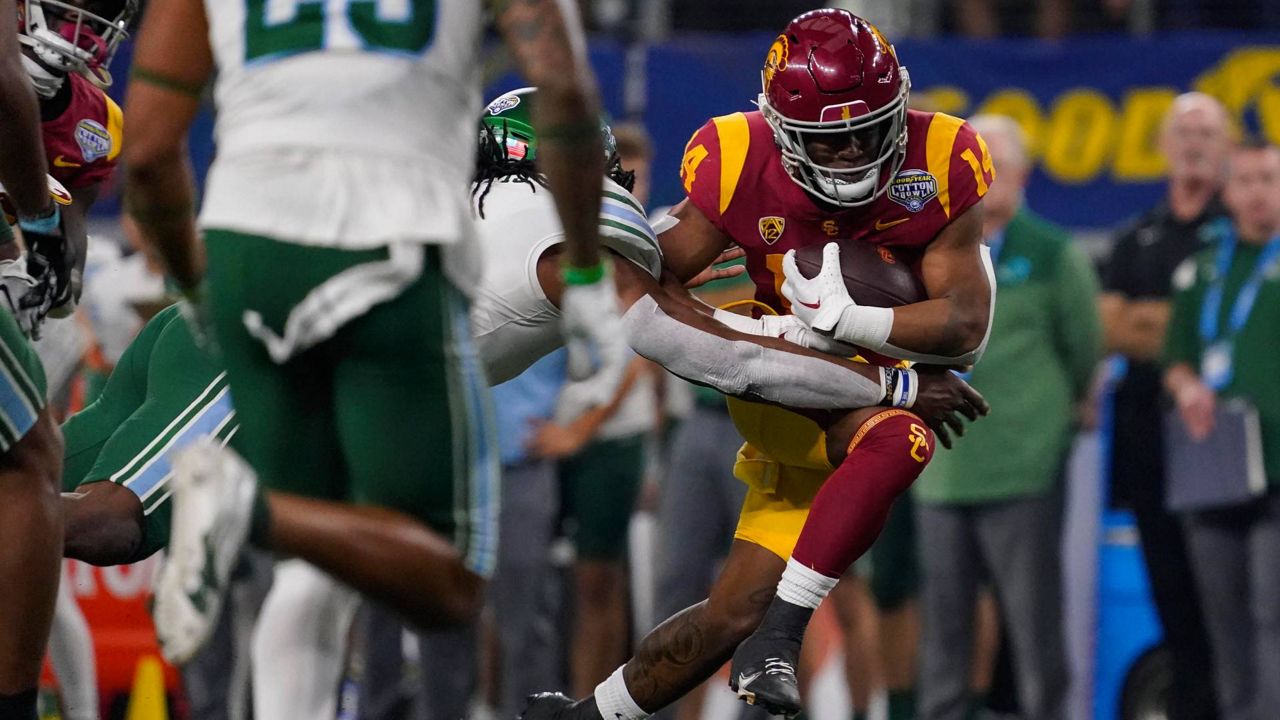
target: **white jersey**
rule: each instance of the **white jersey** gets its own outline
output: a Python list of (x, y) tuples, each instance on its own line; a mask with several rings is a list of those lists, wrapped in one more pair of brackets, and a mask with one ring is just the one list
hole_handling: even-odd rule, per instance
[(332, 247), (367, 248), (399, 242), (450, 244), (470, 235), (467, 192), (474, 161), (480, 100), (479, 57), (483, 2), (468, 0), (204, 0), (216, 64), (217, 155), (210, 172), (201, 217), (202, 226), (259, 234), (294, 243)]
[[(473, 329), (490, 384), (499, 384), (521, 373), (525, 368), (562, 344), (559, 310), (548, 300), (537, 277), (537, 262), (546, 250), (563, 241), (563, 231), (549, 190), (510, 178), (494, 182), (483, 200), (484, 217), (476, 223), (483, 262), (483, 275), (471, 312)], [(602, 245), (622, 255), (657, 278), (661, 273), (662, 259), (657, 240), (637, 199), (613, 181), (606, 179), (599, 226)]]

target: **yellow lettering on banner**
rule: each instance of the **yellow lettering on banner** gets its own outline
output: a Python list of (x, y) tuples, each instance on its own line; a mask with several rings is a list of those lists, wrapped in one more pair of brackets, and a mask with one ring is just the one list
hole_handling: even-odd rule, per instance
[(1097, 175), (1109, 158), (1115, 137), (1116, 114), (1108, 98), (1095, 90), (1077, 89), (1061, 94), (1051, 112), (1048, 135), (1043, 139), (1043, 168), (1062, 183), (1085, 183)]
[(1261, 131), (1270, 142), (1280, 143), (1280, 89), (1277, 85), (1277, 77), (1280, 72), (1280, 49), (1265, 46), (1239, 48), (1228, 54), (1216, 65), (1199, 76), (1192, 86), (1197, 90), (1212, 95), (1224, 104), (1233, 118), (1239, 119), (1255, 107)]
[(1009, 116), (1020, 124), (1030, 144), (1029, 150), (1032, 157), (1037, 157), (1041, 151), (1044, 132), (1044, 119), (1040, 104), (1035, 97), (1025, 90), (1014, 88), (1008, 88), (994, 92), (983, 101), (976, 114), (996, 114)]
[(1136, 89), (1127, 94), (1120, 116), (1120, 123), (1113, 166), (1113, 174), (1116, 179), (1125, 182), (1146, 182), (1160, 178), (1166, 171), (1167, 163), (1159, 147), (1159, 137), (1162, 121), (1177, 94), (1177, 90), (1173, 88), (1153, 88)]
[(922, 91), (922, 102), (919, 108), (961, 117), (966, 116), (971, 106), (971, 100), (967, 93), (961, 88), (953, 86), (935, 86)]

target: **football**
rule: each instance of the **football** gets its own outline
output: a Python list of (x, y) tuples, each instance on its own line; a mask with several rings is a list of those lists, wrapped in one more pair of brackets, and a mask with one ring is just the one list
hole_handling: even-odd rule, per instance
[[(893, 307), (920, 302), (927, 299), (926, 291), (908, 262), (894, 254), (890, 248), (874, 245), (863, 240), (839, 239), (841, 269), (846, 288), (854, 301), (860, 305), (879, 307)], [(796, 266), (805, 276), (812, 278), (818, 274), (822, 265), (824, 244), (815, 244), (796, 250)]]

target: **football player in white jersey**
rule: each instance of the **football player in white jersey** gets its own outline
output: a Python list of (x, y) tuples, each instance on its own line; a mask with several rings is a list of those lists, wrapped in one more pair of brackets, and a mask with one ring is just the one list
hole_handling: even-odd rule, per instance
[[(126, 117), (132, 132), (125, 154), (128, 208), (207, 323), (227, 369), (243, 435), (242, 453), (279, 502), (254, 505), (253, 487), (205, 465), (196, 453), (175, 486), (174, 532), (205, 551), (173, 553), (158, 583), (157, 623), (173, 657), (187, 657), (211, 629), (234, 549), (250, 527), (249, 518), (292, 505), (301, 516), (331, 525), (316, 503), (343, 504), (386, 534), (397, 518), (412, 536), (412, 553), (387, 563), (380, 534), (339, 533), (327, 542), (287, 535), (268, 521), (254, 525), (272, 536), (258, 539), (287, 556), (307, 555), (313, 565), (284, 561), (289, 586), (312, 601), (314, 627), (298, 629), (299, 646), (321, 647), (349, 621), (355, 596), (322, 570), (343, 577), (423, 625), (464, 623), (479, 611), (484, 578), (492, 571), (496, 544), (496, 464), (487, 389), (468, 328), (468, 292), (478, 275), (467, 193), (478, 109), (482, 3), (475, 0), (245, 0), (151, 0), (136, 43)], [(537, 120), (547, 139), (546, 168), (566, 232), (564, 328), (581, 376), (598, 369), (614, 383), (626, 356), (611, 278), (600, 256), (595, 227), (599, 209), (598, 102), (574, 5), (564, 0), (511, 0), (495, 3), (496, 21), (522, 72), (548, 91)], [(184, 151), (185, 135), (215, 69), (218, 155), (210, 172), (199, 218), (206, 243), (197, 239), (192, 185)], [(206, 512), (218, 499), (233, 501), (235, 513)]]

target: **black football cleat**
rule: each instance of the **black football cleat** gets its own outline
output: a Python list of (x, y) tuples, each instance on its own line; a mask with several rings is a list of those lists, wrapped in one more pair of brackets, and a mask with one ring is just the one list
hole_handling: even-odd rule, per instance
[(757, 706), (772, 714), (792, 719), (802, 710), (801, 701), (795, 669), (803, 636), (793, 637), (776, 629), (763, 626), (738, 647), (733, 656), (730, 668), (730, 686), (744, 702)]

